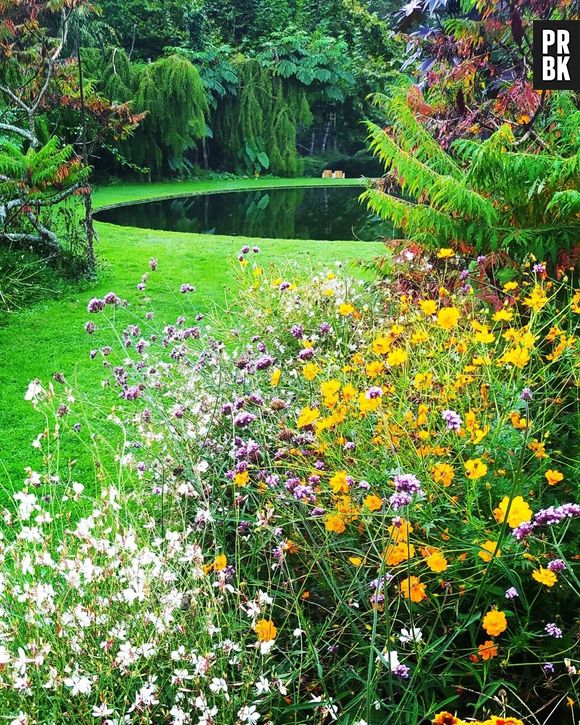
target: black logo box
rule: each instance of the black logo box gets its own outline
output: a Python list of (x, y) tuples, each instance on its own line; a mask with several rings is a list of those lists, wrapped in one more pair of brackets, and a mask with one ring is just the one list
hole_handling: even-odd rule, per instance
[(533, 25), (533, 88), (537, 90), (580, 90), (580, 20), (556, 21), (548, 21), (534, 20)]

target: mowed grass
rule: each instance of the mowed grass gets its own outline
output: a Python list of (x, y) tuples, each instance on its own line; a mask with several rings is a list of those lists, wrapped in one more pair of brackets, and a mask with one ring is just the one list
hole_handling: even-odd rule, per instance
[[(101, 384), (104, 373), (100, 360), (90, 361), (89, 351), (112, 342), (111, 331), (102, 330), (92, 337), (84, 333), (83, 324), (91, 317), (99, 324), (99, 316), (88, 316), (86, 309), (88, 299), (113, 291), (128, 300), (136, 315), (154, 308), (158, 322), (172, 323), (184, 311), (191, 321), (197, 312), (206, 313), (216, 307), (235, 307), (235, 277), (236, 257), (243, 243), (257, 243), (261, 249), (260, 264), (265, 266), (287, 260), (297, 261), (305, 271), (318, 264), (373, 258), (385, 248), (379, 243), (338, 242), (260, 239), (189, 234), (140, 229), (96, 223), (99, 239), (97, 250), (100, 263), (98, 282), (74, 287), (57, 299), (44, 301), (10, 316), (6, 325), (0, 329), (0, 499), (22, 484), (27, 465), (37, 470), (42, 463), (40, 454), (32, 447), (32, 441), (45, 427), (45, 419), (23, 399), (29, 382), (36, 378), (47, 384), (56, 372), (61, 372), (90, 404), (81, 407), (87, 418), (80, 417), (78, 404), (72, 404), (74, 422), (80, 422), (84, 429), (77, 440), (65, 439), (60, 454), (60, 468), (69, 466), (71, 478), (91, 487), (97, 474), (93, 459), (93, 432), (103, 440), (114, 440), (117, 431), (105, 420), (112, 404), (119, 403), (116, 391), (102, 391)], [(194, 182), (115, 185), (95, 191), (95, 206), (100, 207), (132, 200), (211, 191), (338, 183), (312, 179), (238, 179), (230, 181), (205, 180)], [(150, 278), (147, 289), (148, 301), (135, 287), (148, 268), (149, 257), (158, 258), (159, 268)], [(178, 294), (179, 286), (185, 281), (196, 286), (196, 294), (185, 296)]]

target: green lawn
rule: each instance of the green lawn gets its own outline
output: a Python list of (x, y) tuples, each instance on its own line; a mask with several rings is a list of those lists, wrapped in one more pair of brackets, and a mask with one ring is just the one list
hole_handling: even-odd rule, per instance
[[(207, 312), (213, 305), (235, 300), (235, 285), (231, 273), (236, 255), (243, 243), (254, 241), (246, 238), (188, 234), (139, 229), (97, 223), (99, 238), (97, 251), (100, 262), (99, 278), (96, 283), (75, 288), (54, 300), (48, 300), (10, 316), (8, 323), (0, 330), (0, 491), (21, 485), (25, 466), (40, 467), (40, 456), (31, 446), (32, 441), (43, 428), (44, 420), (23, 398), (30, 380), (37, 378), (47, 383), (54, 372), (61, 372), (95, 403), (102, 402), (105, 412), (112, 399), (100, 393), (101, 363), (89, 361), (89, 349), (107, 344), (111, 339), (102, 332), (91, 338), (84, 333), (83, 324), (89, 317), (86, 311), (87, 300), (112, 290), (137, 307), (143, 305), (142, 295), (135, 289), (152, 256), (159, 258), (159, 270), (151, 277), (148, 292), (154, 301), (146, 307), (154, 306), (158, 319), (171, 323), (182, 312), (183, 296), (173, 294), (182, 282), (191, 282), (198, 291), (187, 299), (196, 311)], [(358, 183), (316, 179), (239, 179), (231, 181), (213, 180), (144, 184), (119, 184), (96, 190), (95, 207), (143, 199), (200, 192), (281, 186)], [(348, 242), (319, 242), (303, 240), (273, 240), (259, 239), (261, 264), (265, 265), (286, 258), (298, 260), (306, 267), (312, 263), (374, 257), (384, 248), (379, 244)], [(89, 451), (77, 449), (64, 451), (67, 456), (79, 460), (71, 475), (86, 484), (94, 474)]]

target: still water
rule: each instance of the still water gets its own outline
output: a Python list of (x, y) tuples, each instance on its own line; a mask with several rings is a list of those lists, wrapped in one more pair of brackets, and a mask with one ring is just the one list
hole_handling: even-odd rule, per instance
[(249, 236), (249, 237), (326, 240), (352, 240), (373, 241), (394, 235), (392, 225), (369, 212), (358, 200), (363, 187), (327, 187), (300, 188), (216, 193), (132, 204), (98, 212), (94, 217), (99, 221), (142, 228), (194, 233)]

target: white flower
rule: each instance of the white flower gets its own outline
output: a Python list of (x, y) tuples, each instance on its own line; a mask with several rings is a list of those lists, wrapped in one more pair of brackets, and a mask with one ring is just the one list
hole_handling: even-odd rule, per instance
[(368, 725), (366, 721), (361, 719), (353, 723), (353, 725)]
[(401, 644), (406, 644), (412, 642), (421, 642), (423, 637), (421, 629), (416, 627), (411, 627), (410, 629), (402, 628), (401, 631), (401, 636), (399, 637)]
[(238, 711), (238, 716), (239, 720), (243, 723), (248, 723), (249, 725), (253, 725), (259, 721), (261, 716), (256, 710), (256, 708), (253, 704), (252, 706), (245, 706)]
[(222, 678), (213, 677), (211, 682), (209, 686), (210, 689), (213, 693), (217, 694), (221, 692), (227, 693), (228, 689), (227, 682)]
[(385, 650), (376, 658), (384, 664), (388, 666), (391, 671), (398, 667), (400, 663), (397, 651), (393, 650), (389, 651)]
[(0, 665), (4, 665), (11, 661), (11, 656), (7, 649), (4, 646), (0, 645)]
[(259, 679), (255, 684), (256, 692), (258, 696), (262, 695), (264, 693), (270, 692), (270, 683), (267, 678), (262, 675)]
[(24, 712), (20, 711), (19, 711), (18, 715), (12, 721), (11, 719), (10, 725), (28, 725), (29, 721), (28, 717)]
[(297, 638), (301, 637), (305, 632), (300, 628), (296, 628), (293, 632), (293, 636)]
[(103, 703), (99, 706), (93, 706), (92, 713), (93, 717), (100, 718), (105, 717), (114, 713), (114, 710), (108, 707), (107, 703)]
[(32, 380), (29, 384), (26, 392), (24, 398), (25, 401), (32, 401), (34, 405), (42, 391), (42, 386), (38, 380)]
[(64, 684), (71, 689), (71, 695), (74, 696), (79, 694), (86, 695), (90, 694), (92, 686), (91, 680), (86, 676), (75, 673), (70, 677), (64, 679)]

